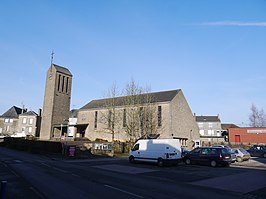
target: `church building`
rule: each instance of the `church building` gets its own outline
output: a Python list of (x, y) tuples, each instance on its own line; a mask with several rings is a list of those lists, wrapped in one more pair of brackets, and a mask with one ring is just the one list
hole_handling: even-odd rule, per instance
[(40, 135), (40, 139), (44, 140), (48, 140), (61, 138), (62, 135), (66, 134), (69, 115), (70, 109), (71, 91), (72, 83), (72, 74), (67, 68), (53, 64), (52, 63), (47, 72), (46, 81), (42, 118)]

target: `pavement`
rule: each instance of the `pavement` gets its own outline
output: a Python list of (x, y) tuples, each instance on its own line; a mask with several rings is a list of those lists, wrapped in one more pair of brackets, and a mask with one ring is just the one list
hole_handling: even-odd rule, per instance
[[(223, 176), (197, 181), (190, 183), (198, 186), (209, 187), (225, 190), (233, 191), (249, 195), (256, 198), (266, 198), (266, 158), (252, 158), (248, 161), (232, 163), (230, 167), (253, 169), (251, 170), (253, 171), (236, 174), (229, 176)], [(25, 199), (23, 198), (32, 199), (44, 199), (44, 197), (39, 194), (34, 188), (14, 171), (5, 164), (5, 161), (0, 161), (0, 181), (7, 181), (7, 191), (6, 199)], [(52, 160), (71, 162), (79, 162), (102, 161), (107, 161), (121, 160), (125, 160), (126, 157), (113, 158), (96, 156), (92, 158), (86, 159), (77, 159), (65, 158), (60, 155), (46, 155), (44, 156)], [(106, 166), (95, 166), (96, 168), (103, 169), (111, 170), (113, 171), (119, 169), (120, 172), (126, 170), (128, 173), (128, 166), (116, 165), (111, 164)], [(144, 172), (141, 168), (130, 167), (130, 173), (140, 173)], [(254, 173), (257, 173), (256, 178), (254, 178)], [(248, 189), (246, 188), (248, 183), (250, 185)], [(152, 172), (149, 169), (145, 172)]]
[[(2, 199), (26, 199), (24, 198), (31, 199), (42, 199), (45, 197), (40, 196), (38, 192), (26, 181), (10, 168), (3, 162), (0, 162), (0, 179), (1, 183), (0, 192), (1, 192), (0, 197)], [(6, 181), (6, 185), (4, 187), (2, 183), (3, 182)]]

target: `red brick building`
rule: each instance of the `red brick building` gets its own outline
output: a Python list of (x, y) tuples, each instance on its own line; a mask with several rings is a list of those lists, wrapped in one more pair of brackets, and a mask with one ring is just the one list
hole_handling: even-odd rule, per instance
[(232, 144), (241, 144), (239, 143), (248, 144), (266, 144), (266, 128), (259, 128), (247, 127), (245, 128), (228, 128), (229, 138), (229, 142)]

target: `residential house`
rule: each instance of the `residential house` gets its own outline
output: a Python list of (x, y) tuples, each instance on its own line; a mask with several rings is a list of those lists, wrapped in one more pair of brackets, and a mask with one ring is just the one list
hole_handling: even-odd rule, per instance
[(208, 145), (219, 144), (225, 141), (224, 138), (223, 134), (222, 136), (223, 131), (221, 125), (221, 121), (219, 117), (219, 115), (215, 116), (194, 116), (196, 117), (196, 121), (198, 125), (199, 129), (200, 138), (202, 146)]
[(10, 108), (10, 109), (0, 116), (0, 135), (6, 136), (10, 136), (16, 134), (14, 133), (18, 132), (18, 127), (19, 115), (28, 110), (20, 108), (15, 106), (14, 106)]
[(21, 114), (19, 116), (18, 127), (17, 131), (16, 136), (20, 137), (24, 137), (28, 136), (33, 137), (39, 137), (40, 132), (41, 118), (41, 110), (39, 110), (39, 115), (33, 111), (29, 111)]
[[(31, 136), (38, 137), (39, 135), (41, 118), (40, 113), (39, 115), (33, 111), (27, 111), (27, 109), (22, 109), (18, 107), (14, 106), (2, 115), (0, 117), (0, 135), (4, 136), (19, 137)], [(38, 112), (41, 113), (41, 110)]]

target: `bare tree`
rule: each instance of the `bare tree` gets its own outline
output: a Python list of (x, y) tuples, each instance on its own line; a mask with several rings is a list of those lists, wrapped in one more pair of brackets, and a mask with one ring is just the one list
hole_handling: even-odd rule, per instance
[(126, 122), (124, 123), (124, 127), (126, 132), (129, 136), (131, 141), (135, 141), (140, 135), (139, 133), (140, 125), (140, 119), (141, 115), (140, 114), (141, 110), (140, 103), (141, 105), (140, 97), (139, 97), (142, 93), (142, 88), (137, 85), (133, 79), (125, 86), (124, 93), (125, 96), (123, 100), (123, 104), (125, 109), (126, 117)]
[(150, 93), (149, 95), (150, 89), (147, 88), (145, 89), (137, 85), (133, 79), (127, 85), (124, 92), (125, 92), (124, 105), (126, 113), (126, 122), (124, 127), (126, 132), (130, 136), (131, 141), (135, 141), (142, 137), (146, 137), (150, 134), (155, 134), (156, 132), (157, 110), (155, 105), (153, 96)]
[(251, 109), (251, 113), (249, 117), (250, 125), (252, 127), (265, 127), (266, 125), (266, 116), (263, 109), (259, 110), (258, 109), (254, 104), (252, 104)]
[(119, 127), (119, 123), (121, 116), (120, 118), (120, 113), (117, 109), (117, 102), (119, 93), (118, 90), (116, 83), (113, 83), (112, 87), (108, 90), (107, 95), (108, 96), (105, 100), (105, 104), (104, 106), (105, 110), (101, 112), (101, 123), (104, 123), (106, 126), (107, 131), (111, 133), (112, 137), (112, 142), (114, 142), (116, 126)]

